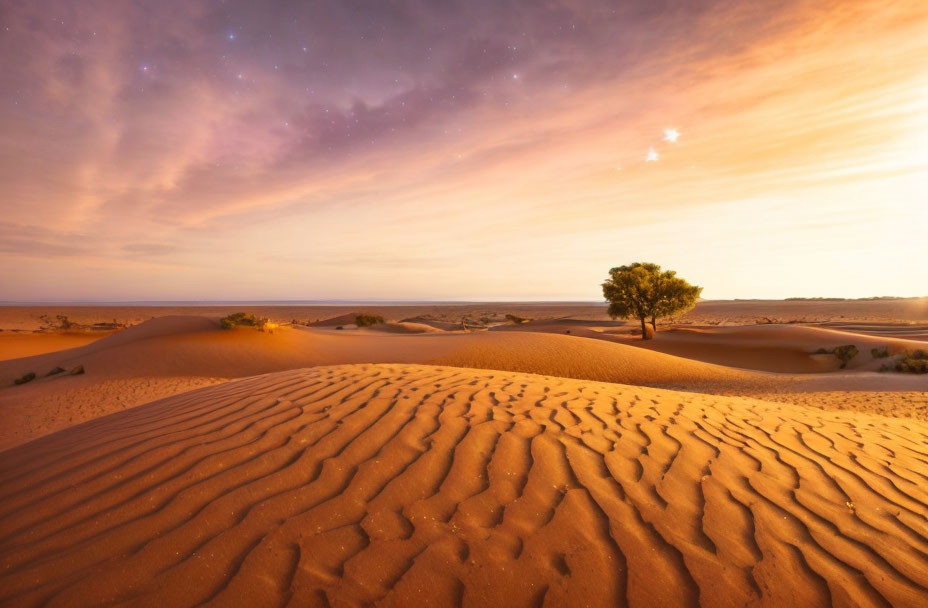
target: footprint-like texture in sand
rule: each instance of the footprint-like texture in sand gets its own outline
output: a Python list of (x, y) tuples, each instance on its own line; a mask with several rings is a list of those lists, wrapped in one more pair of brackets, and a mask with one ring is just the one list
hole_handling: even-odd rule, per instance
[(755, 401), (507, 372), (415, 365), (343, 365), (274, 373), (201, 389), (75, 426), (4, 453), (0, 467), (0, 602), (6, 605), (271, 606), (381, 605), (560, 606), (725, 606), (928, 605), (928, 426), (913, 421)]

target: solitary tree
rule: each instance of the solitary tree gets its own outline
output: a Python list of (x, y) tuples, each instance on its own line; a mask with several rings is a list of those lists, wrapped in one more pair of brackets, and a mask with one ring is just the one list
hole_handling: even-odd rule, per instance
[(634, 263), (630, 265), (613, 268), (609, 271), (609, 278), (602, 284), (604, 297), (609, 303), (608, 311), (611, 317), (636, 318), (641, 322), (642, 339), (649, 339), (646, 323), (650, 320), (652, 328), (656, 330), (656, 319), (663, 317), (670, 316), (684, 312), (694, 306), (703, 288), (691, 285), (676, 275), (675, 271), (661, 271), (660, 266), (652, 263)]

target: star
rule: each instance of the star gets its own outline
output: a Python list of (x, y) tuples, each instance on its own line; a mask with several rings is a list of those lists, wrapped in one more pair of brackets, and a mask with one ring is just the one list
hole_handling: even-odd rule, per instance
[(659, 155), (652, 145), (649, 149), (644, 162), (655, 162), (659, 160)]
[(680, 132), (676, 129), (672, 128), (670, 129), (665, 129), (664, 134), (663, 141), (671, 142), (675, 144), (680, 136)]

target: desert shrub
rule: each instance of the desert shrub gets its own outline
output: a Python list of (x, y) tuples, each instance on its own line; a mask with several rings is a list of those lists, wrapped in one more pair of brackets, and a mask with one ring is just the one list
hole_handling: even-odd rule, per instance
[(928, 351), (921, 349), (915, 349), (917, 350), (904, 352), (901, 357), (895, 362), (895, 370), (902, 373), (919, 374), (928, 374)]
[(830, 349), (822, 348), (817, 349), (813, 354), (833, 354), (840, 362), (840, 368), (844, 369), (850, 361), (859, 354), (859, 350), (854, 344), (835, 347)]
[(50, 371), (45, 375), (47, 376), (51, 376), (56, 375), (62, 373), (66, 371), (64, 368), (58, 367), (56, 367)]
[(14, 385), (21, 385), (30, 382), (36, 378), (36, 374), (33, 372), (28, 372), (21, 377), (14, 380)]
[(889, 356), (888, 347), (885, 346), (881, 347), (872, 348), (870, 351), (872, 358), (876, 359), (881, 358), (885, 358)]
[(506, 314), (505, 317), (506, 320), (514, 324), (522, 324), (529, 323), (532, 319), (524, 318), (511, 314)]
[(220, 319), (220, 326), (224, 329), (231, 329), (237, 326), (251, 326), (262, 330), (268, 322), (268, 318), (260, 318), (251, 313), (237, 312)]
[(47, 315), (39, 315), (39, 318), (43, 323), (40, 329), (48, 331), (65, 331), (77, 327), (77, 324), (70, 321), (66, 315), (56, 315), (54, 320)]
[(841, 362), (840, 368), (845, 368), (850, 361), (859, 354), (859, 350), (855, 345), (851, 344), (852, 345), (845, 345), (836, 347), (831, 351)]
[(69, 373), (69, 375), (81, 375), (85, 373), (84, 365), (80, 364), (73, 368)]
[(355, 324), (359, 327), (369, 327), (376, 324), (380, 324), (384, 323), (384, 318), (379, 315), (360, 314), (355, 317)]

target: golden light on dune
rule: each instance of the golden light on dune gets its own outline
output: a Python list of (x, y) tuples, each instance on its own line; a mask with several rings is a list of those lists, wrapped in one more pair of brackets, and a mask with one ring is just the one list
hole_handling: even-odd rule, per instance
[(278, 14), (265, 14), (244, 2), (212, 7), (192, 2), (152, 10), (61, 1), (10, 6), (2, 11), (0, 86), (0, 176), (5, 188), (0, 203), (0, 275), (5, 299), (292, 299), (336, 298), (487, 299), (599, 299), (598, 285), (608, 267), (636, 260), (655, 260), (703, 285), (708, 298), (744, 297), (922, 295), (928, 282), (924, 227), (928, 170), (928, 5), (920, 0), (726, 3), (679, 3), (667, 11), (646, 2), (471, 3), (453, 7), (398, 3), (359, 14), (345, 6), (316, 7), (284, 2)]

